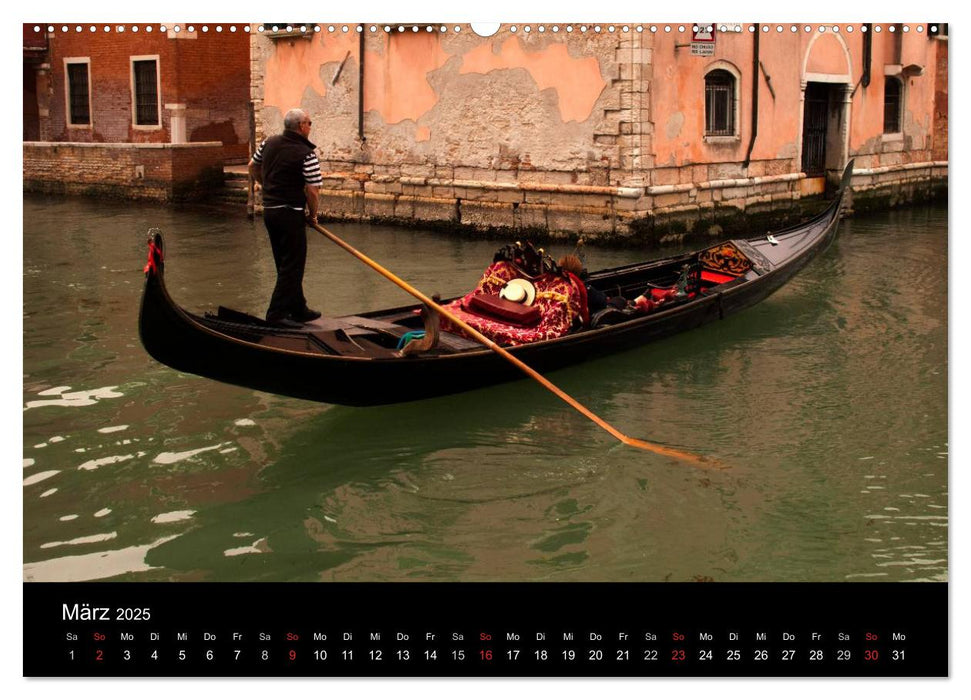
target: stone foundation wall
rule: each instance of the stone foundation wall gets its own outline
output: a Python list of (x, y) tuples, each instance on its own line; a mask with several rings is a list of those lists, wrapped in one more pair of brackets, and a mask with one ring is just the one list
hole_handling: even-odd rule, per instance
[(948, 201), (948, 161), (934, 161), (925, 163), (911, 163), (899, 166), (887, 166), (855, 170), (851, 203), (852, 211), (861, 212), (880, 210), (915, 203), (934, 200)]
[[(634, 187), (549, 182), (549, 173), (537, 173), (537, 180), (504, 178), (502, 171), (426, 166), (386, 166), (359, 163), (343, 170), (326, 170), (340, 163), (324, 163), (324, 186), (321, 191), (320, 216), (327, 219), (368, 221), (460, 231), (528, 235), (534, 239), (572, 239), (582, 236), (616, 244), (660, 244), (691, 237), (750, 235), (752, 228), (777, 228), (798, 222), (822, 208), (825, 190), (823, 181), (807, 180), (803, 173), (779, 173), (772, 163), (753, 164), (748, 170), (765, 174), (742, 178), (740, 164), (700, 165), (661, 169), (652, 173), (651, 181), (668, 183)], [(854, 210), (861, 211), (929, 200), (947, 196), (948, 166), (946, 162), (928, 162), (854, 170)]]
[(23, 147), (23, 191), (106, 196), (120, 198), (166, 201), (205, 197), (222, 187), (224, 150), (221, 142), (182, 144), (101, 144), (46, 142), (24, 142)]

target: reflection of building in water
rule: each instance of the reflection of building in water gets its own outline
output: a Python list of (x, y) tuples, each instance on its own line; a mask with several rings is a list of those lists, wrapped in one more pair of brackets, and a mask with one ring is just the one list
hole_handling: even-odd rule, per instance
[(850, 156), (856, 158), (857, 208), (920, 198), (947, 187), (947, 26), (915, 25), (715, 25), (713, 33), (693, 34), (693, 27), (635, 25), (503, 27), (490, 38), (439, 26), (347, 27), (253, 33), (254, 103), (258, 133), (278, 132), (285, 109), (297, 104), (314, 115), (314, 134), (327, 174), (321, 210), (338, 217), (438, 221), (464, 225), (656, 237), (688, 230), (707, 232), (746, 226), (745, 216), (782, 210), (796, 217), (795, 200), (822, 193)]

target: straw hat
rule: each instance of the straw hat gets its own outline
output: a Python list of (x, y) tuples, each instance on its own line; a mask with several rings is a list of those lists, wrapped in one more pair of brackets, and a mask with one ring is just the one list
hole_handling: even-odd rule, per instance
[(500, 298), (530, 306), (535, 299), (536, 291), (534, 285), (528, 280), (521, 278), (516, 278), (508, 281), (499, 294)]

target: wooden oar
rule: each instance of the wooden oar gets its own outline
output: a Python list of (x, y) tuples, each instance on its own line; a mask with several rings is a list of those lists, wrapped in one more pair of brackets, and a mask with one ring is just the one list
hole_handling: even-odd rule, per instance
[(327, 238), (435, 311), (461, 328), (472, 337), (509, 362), (624, 444), (663, 455), (687, 461), (700, 466), (722, 468), (722, 464), (713, 459), (627, 436), (588, 409), (516, 357), (427, 296), (368, 257), (316, 222), (308, 221), (312, 227)]

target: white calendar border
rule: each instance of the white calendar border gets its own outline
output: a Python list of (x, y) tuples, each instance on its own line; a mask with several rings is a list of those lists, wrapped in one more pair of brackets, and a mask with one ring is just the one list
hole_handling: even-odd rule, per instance
[[(903, 680), (826, 680), (796, 682), (787, 680), (645, 679), (504, 680), (500, 679), (424, 680), (363, 679), (349, 680), (295, 679), (267, 680), (175, 680), (164, 682), (119, 679), (77, 681), (23, 679), (23, 648), (15, 637), (5, 647), (2, 678), (22, 696), (62, 699), (79, 693), (100, 699), (116, 698), (147, 700), (179, 696), (198, 697), (228, 690), (235, 697), (263, 700), (267, 693), (324, 694), (331, 698), (374, 694), (399, 700), (442, 698), (472, 700), (556, 694), (557, 699), (590, 699), (607, 692), (612, 697), (706, 698), (723, 693), (751, 698), (817, 698), (821, 695), (877, 694), (880, 699), (913, 698), (923, 693), (955, 698), (965, 691), (971, 648), (968, 643), (966, 561), (968, 529), (963, 524), (960, 505), (967, 503), (968, 478), (960, 473), (969, 466), (966, 444), (961, 440), (967, 418), (967, 360), (950, 363), (949, 500), (951, 633), (950, 638), (950, 682)], [(622, 0), (585, 7), (551, 1), (494, 0), (462, 3), (370, 1), (366, 3), (331, 3), (293, 7), (295, 16), (320, 15), (321, 21), (352, 22), (387, 17), (450, 23), (503, 22), (660, 22), (732, 16), (737, 21), (859, 23), (867, 21), (949, 21), (956, 12), (942, 3), (817, 1), (803, 7), (761, 0), (731, 7), (708, 0), (686, 7)], [(13, 8), (18, 24), (42, 20), (65, 22), (127, 21), (144, 23), (185, 18), (250, 23), (267, 13), (267, 3), (239, 2), (219, 9), (179, 0), (148, 8), (117, 7), (56, 0)], [(19, 600), (18, 616), (27, 623), (22, 611), (22, 491), (16, 466), (22, 459), (22, 414), (11, 397), (22, 395), (22, 348), (19, 363), (4, 362), (4, 425), (21, 425), (16, 440), (4, 440), (5, 474), (13, 475), (5, 485), (5, 524), (16, 536), (3, 581), (6, 600)], [(5, 274), (1, 282), (5, 321), (22, 329), (22, 234), (6, 236)], [(967, 358), (967, 314), (971, 306), (968, 289), (955, 285), (949, 292), (950, 358)], [(951, 90), (950, 122), (962, 125), (950, 133), (951, 161), (949, 172), (951, 191), (960, 192), (963, 137), (964, 95)], [(12, 163), (22, 164), (22, 148), (10, 138), (5, 144), (4, 197), (14, 205), (22, 175)], [(969, 260), (968, 245), (971, 229), (955, 207), (951, 212), (949, 261)], [(968, 49), (960, 48), (951, 54), (951, 84), (958, 87)], [(12, 206), (12, 234), (23, 230), (21, 206)], [(10, 107), (4, 116), (4, 134), (19, 133)], [(13, 65), (15, 42), (9, 42), (8, 65)], [(961, 26), (956, 24), (951, 36), (961, 37)]]

